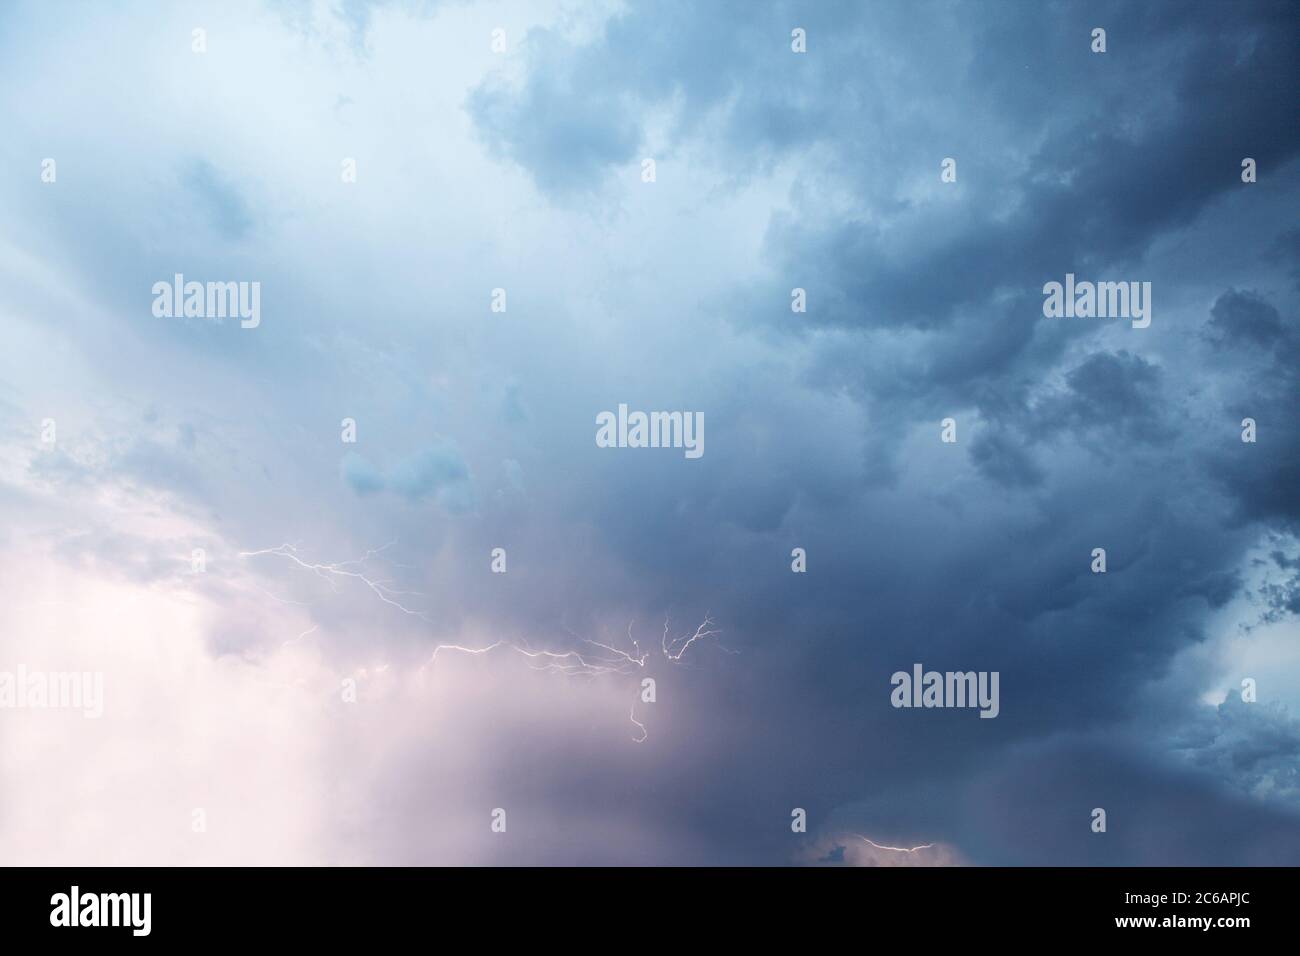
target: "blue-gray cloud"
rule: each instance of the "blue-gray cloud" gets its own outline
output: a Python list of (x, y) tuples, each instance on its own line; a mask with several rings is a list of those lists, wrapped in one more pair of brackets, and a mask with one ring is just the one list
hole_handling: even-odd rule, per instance
[(395, 462), (386, 472), (355, 451), (346, 454), (341, 463), (341, 474), (345, 482), (359, 495), (369, 495), (388, 488), (413, 502), (435, 499), (456, 513), (473, 509), (475, 498), (468, 465), (454, 446), (444, 441)]
[[(1259, 703), (1239, 699), (1244, 668), (1290, 660), (1260, 635), (1296, 632), (1300, 453), (1295, 203), (1300, 144), (1288, 95), (1299, 78), (1287, 3), (695, 4), (630, 3), (575, 26), (523, 9), (509, 57), (488, 57), (486, 26), (422, 5), (344, 6), (338, 52), (297, 7), (276, 8), (299, 32), (293, 64), (210, 62), (227, 74), (143, 59), (142, 73), (196, 104), (256, 94), (261, 111), (243, 120), (281, 148), (253, 161), (212, 130), (213, 155), (198, 162), (168, 116), (94, 95), (108, 62), (75, 66), (92, 102), (73, 115), (55, 83), (1, 96), (17, 175), (0, 177), (1, 237), (24, 253), (0, 263), (0, 307), (16, 323), (0, 433), (27, 454), (43, 416), (60, 419), (59, 445), (31, 453), (21, 481), (95, 509), (132, 493), (242, 550), (293, 541), (314, 561), (346, 561), (381, 545), (418, 617), (262, 555), (255, 566), (272, 598), (312, 607), (323, 655), (342, 670), (384, 658), (417, 669), (447, 634), (565, 649), (577, 633), (613, 640), (712, 615), (725, 631), (689, 668), (662, 668), (647, 741), (629, 755), (622, 702), (606, 727), (503, 701), (496, 658), (475, 658), (462, 683), (477, 697), (456, 722), (485, 762), (441, 792), (448, 806), (509, 799), (544, 819), (607, 820), (616, 806), (650, 837), (610, 824), (608, 840), (575, 830), (482, 855), (505, 862), (780, 862), (790, 860), (789, 808), (806, 806), (813, 826), (946, 841), (975, 863), (1287, 863), (1299, 849), (1294, 681), (1264, 681)], [(357, 822), (383, 861), (430, 862), (446, 845), (426, 798), (453, 756), (418, 738), (373, 773), (385, 812)], [(263, 327), (169, 323), (148, 314), (149, 285), (174, 273), (263, 281)], [(704, 458), (594, 446), (594, 415), (619, 405), (703, 411), (709, 440)], [(919, 661), (932, 668), (1001, 672), (1001, 716), (891, 708), (889, 676)], [(1065, 276), (1153, 282), (1153, 325), (1043, 318), (1041, 287)], [(102, 522), (58, 541), (82, 568), (119, 567), (133, 581), (171, 581), (165, 550)], [(234, 611), (210, 630), (219, 651), (281, 645)], [(0, 14), (57, 53), (62, 29), (38, 6)], [(62, 155), (58, 186), (42, 186), (32, 171), (47, 148)], [(340, 457), (338, 420), (361, 421), (363, 441)], [(14, 484), (0, 504), (17, 520), (34, 490)], [(340, 157), (361, 154), (357, 184), (337, 183)], [(1114, 831), (1090, 834), (1087, 812), (1107, 806)], [(660, 179), (641, 184), (637, 161), (653, 148)], [(1109, 52), (1090, 53), (1089, 30), (1107, 26)], [(792, 27), (808, 29), (808, 54), (789, 51)], [(509, 289), (509, 312), (488, 310), (493, 288)], [(491, 574), (488, 554), (508, 550), (509, 573)], [(789, 311), (793, 287), (808, 290), (808, 313)], [(957, 158), (958, 182), (940, 183), (940, 161)], [(1258, 160), (1259, 182), (1240, 181), (1242, 157)], [(807, 549), (808, 573), (790, 572), (793, 548)], [(940, 442), (940, 421), (957, 421), (957, 443)], [(255, 36), (277, 49), (279, 17)], [(1089, 570), (1096, 547), (1107, 549), (1107, 573)], [(1240, 441), (1245, 417), (1258, 422), (1258, 441)], [(541, 682), (552, 702), (582, 699)], [(130, 11), (143, 37), (155, 14)], [(140, 182), (110, 172), (139, 162)]]

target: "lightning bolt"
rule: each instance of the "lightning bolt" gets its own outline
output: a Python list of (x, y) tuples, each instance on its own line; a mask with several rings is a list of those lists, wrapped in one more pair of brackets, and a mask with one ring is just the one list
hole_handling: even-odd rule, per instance
[(484, 647), (474, 648), (456, 644), (444, 644), (436, 646), (425, 666), (434, 664), (440, 653), (453, 652), (475, 655), (482, 655), (501, 648), (506, 648), (530, 659), (534, 669), (560, 672), (571, 676), (592, 677), (610, 673), (629, 674), (622, 661), (610, 661), (590, 654), (584, 655), (576, 651), (558, 652), (531, 649), (527, 644), (501, 640)]
[(640, 743), (645, 741), (649, 735), (644, 724), (636, 720), (635, 715), (635, 704), (633, 704), (630, 710), (629, 717), (632, 723), (636, 725), (641, 731), (641, 736), (632, 738), (633, 742)]
[[(629, 623), (627, 634), (631, 652), (607, 643), (579, 637), (572, 630), (566, 629), (581, 644), (589, 645), (594, 651), (572, 651), (559, 652), (533, 649), (525, 642), (502, 640), (477, 648), (456, 644), (441, 644), (435, 647), (425, 666), (432, 666), (442, 653), (460, 653), (478, 656), (502, 649), (519, 654), (529, 659), (534, 669), (557, 672), (570, 676), (592, 679), (608, 675), (630, 676), (646, 666), (651, 657), (650, 652), (643, 651), (633, 635), (634, 621)], [(670, 663), (678, 663), (693, 645), (719, 633), (714, 620), (706, 613), (703, 622), (691, 633), (671, 638), (671, 619), (666, 617), (661, 642), (661, 656)], [(636, 719), (634, 702), (628, 718), (641, 730), (641, 736), (632, 738), (637, 744), (649, 737), (645, 725)]]
[[(671, 661), (678, 661), (695, 642), (720, 632), (712, 628), (713, 622), (706, 612), (704, 621), (689, 638), (677, 638), (670, 642), (668, 638), (670, 624), (669, 619), (665, 619), (662, 644), (664, 656)], [(682, 642), (680, 648), (676, 649), (678, 642)]]
[(389, 582), (373, 578), (362, 570), (357, 570), (373, 557), (395, 544), (395, 540), (379, 548), (367, 550), (360, 558), (347, 561), (330, 563), (314, 563), (302, 560), (295, 545), (288, 543), (260, 550), (238, 552), (240, 558), (249, 558), (267, 555), (274, 555), (287, 558), (298, 567), (312, 572), (326, 581), (334, 591), (338, 591), (337, 578), (350, 578), (361, 582), (383, 602), (408, 615), (416, 617), (428, 623), (432, 623), (422, 612), (408, 607), (395, 598), (411, 595), (419, 596), (417, 592), (400, 591), (391, 587)]
[(897, 847), (881, 845), (860, 834), (853, 834), (873, 847), (883, 850), (906, 853), (914, 853), (921, 850), (933, 847), (935, 844), (926, 844), (908, 848)]
[(292, 644), (298, 643), (318, 629), (318, 625), (313, 625), (312, 627), (298, 635), (299, 636), (291, 640), (287, 640), (282, 643), (281, 647), (286, 647)]
[[(627, 629), (628, 650), (613, 644), (581, 637), (565, 627), (582, 649), (556, 651), (534, 648), (525, 641), (500, 640), (481, 647), (472, 647), (459, 644), (438, 644), (420, 670), (435, 665), (440, 654), (454, 653), (478, 656), (502, 650), (526, 657), (533, 669), (589, 679), (611, 676), (629, 677), (646, 667), (652, 656), (651, 652), (643, 650), (633, 634), (634, 620)], [(395, 541), (378, 548), (370, 549), (354, 560), (326, 563), (303, 560), (296, 545), (287, 543), (264, 549), (237, 552), (240, 558), (275, 556), (286, 559), (299, 568), (309, 571), (326, 581), (332, 590), (338, 592), (338, 579), (347, 578), (360, 582), (383, 602), (406, 614), (432, 624), (422, 611), (406, 606), (399, 598), (418, 593), (397, 590), (387, 581), (373, 577), (364, 567), (369, 560), (393, 545)], [(660, 648), (662, 658), (672, 664), (680, 663), (692, 647), (720, 633), (708, 612), (693, 632), (672, 637), (671, 617), (665, 616)], [(635, 701), (628, 718), (642, 733), (632, 741), (642, 743), (649, 737), (646, 726), (635, 718)], [(281, 646), (299, 643), (318, 628), (314, 626)], [(259, 591), (280, 603), (299, 604), (277, 596), (258, 586)], [(738, 653), (718, 645), (729, 654)]]
[(281, 597), (262, 587), (254, 583), (254, 588), (267, 597), (281, 604), (299, 606), (309, 606), (302, 602), (296, 601)]

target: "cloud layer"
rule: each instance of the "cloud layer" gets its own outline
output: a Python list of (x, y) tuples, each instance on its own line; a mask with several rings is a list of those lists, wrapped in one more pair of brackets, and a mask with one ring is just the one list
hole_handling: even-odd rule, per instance
[[(0, 666), (103, 671), (105, 717), (0, 709), (0, 840), (17, 862), (232, 863), (1288, 864), (1300, 860), (1300, 628), (1297, 264), (1294, 9), (1285, 3), (1027, 4), (361, 4), (246, 3), (60, 12), (20, 3), (0, 13), (0, 207), (0, 448)], [(918, 663), (940, 671), (999, 671), (1001, 715), (890, 707), (890, 675)], [(150, 286), (178, 273), (199, 281), (260, 281), (262, 324), (152, 316)], [(707, 453), (596, 447), (595, 418), (619, 406), (704, 413)], [(1152, 324), (1043, 317), (1043, 283), (1078, 278), (1152, 283)], [(721, 631), (671, 654), (708, 617)], [(1089, 50), (1095, 26), (1107, 29), (1107, 52)]]

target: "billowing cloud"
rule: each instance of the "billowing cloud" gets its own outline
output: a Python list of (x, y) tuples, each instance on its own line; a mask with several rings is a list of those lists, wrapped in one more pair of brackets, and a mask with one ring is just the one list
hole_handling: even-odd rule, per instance
[[(1066, 864), (1284, 863), (1295, 859), (1300, 822), (1294, 774), (1300, 446), (1295, 209), (1300, 142), (1288, 96), (1298, 81), (1287, 4), (774, 4), (264, 4), (249, 0), (202, 9), (208, 51), (190, 49), (196, 14), (141, 4), (64, 16), (33, 2), (0, 12), (0, 109), (7, 119), (0, 201), (0, 448), (0, 669), (95, 670), (105, 675), (104, 716), (0, 709), (0, 840), (23, 862)], [(260, 326), (154, 317), (150, 287), (179, 273), (197, 282), (260, 282)], [(595, 445), (596, 415), (618, 407), (702, 413), (707, 452)], [(891, 706), (891, 675), (918, 665), (941, 672), (999, 672), (1000, 712)], [(1152, 323), (1043, 316), (1044, 283), (1083, 280), (1151, 282)], [(708, 617), (719, 631), (678, 661), (661, 649)], [(1104, 21), (1110, 49), (1091, 53), (1089, 30)], [(790, 51), (792, 28), (807, 30), (807, 53)]]

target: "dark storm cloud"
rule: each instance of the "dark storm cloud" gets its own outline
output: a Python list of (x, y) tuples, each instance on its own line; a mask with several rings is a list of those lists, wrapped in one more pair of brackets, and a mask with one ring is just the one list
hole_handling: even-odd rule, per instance
[(1030, 486), (1040, 484), (1043, 479), (1043, 472), (1034, 462), (1024, 447), (1002, 432), (976, 436), (972, 443), (970, 455), (972, 460), (984, 475), (1001, 484), (1015, 486)]
[(1242, 520), (1275, 520), (1294, 530), (1300, 520), (1300, 425), (1293, 411), (1300, 388), (1300, 332), (1294, 312), (1285, 320), (1277, 308), (1260, 296), (1229, 289), (1216, 300), (1204, 335), (1218, 353), (1232, 359), (1230, 379), (1223, 385), (1228, 398), (1224, 412), (1224, 432), (1235, 438), (1247, 417), (1267, 433), (1253, 444), (1230, 440), (1207, 452), (1209, 470), (1236, 500)]
[[(1295, 813), (1278, 806), (1263, 806), (1216, 783), (1215, 778), (1153, 761), (1139, 749), (1086, 739), (1013, 750), (970, 785), (960, 811), (963, 842), (976, 857), (994, 865), (1146, 865), (1158, 859), (1162, 865), (1292, 865), (1300, 855), (1300, 830)], [(1107, 811), (1107, 832), (1094, 834), (1089, 825), (1095, 807)], [(1221, 776), (1239, 777), (1240, 766)], [(1294, 751), (1294, 735), (1287, 747)]]
[[(259, 588), (209, 626), (209, 645), (228, 653), (279, 647), (307, 629), (261, 623), (286, 607), (307, 609), (328, 671), (417, 668), (443, 639), (569, 650), (582, 638), (653, 641), (712, 616), (722, 632), (683, 662), (647, 661), (660, 692), (639, 745), (625, 719), (637, 685), (542, 674), (506, 652), (439, 661), (436, 720), (400, 711), (363, 733), (366, 706), (331, 724), (330, 797), (341, 764), (359, 789), (332, 853), (389, 862), (780, 863), (800, 858), (789, 811), (805, 807), (824, 862), (850, 861), (841, 832), (949, 843), (974, 863), (1293, 863), (1300, 848), (1295, 721), (1273, 705), (1285, 689), (1262, 681), (1260, 703), (1204, 704), (1239, 629), (1295, 622), (1299, 453), (1295, 256), (1294, 5), (1257, 3), (682, 3), (627, 3), (606, 23), (555, 21), (520, 38), (481, 80), (489, 25), (458, 5), (432, 35), (399, 14), (425, 6), (342, 4), (340, 25), (319, 7), (279, 5), (313, 51), (323, 25), (355, 49), (284, 67), (312, 71), (319, 98), (302, 105), (259, 72), (242, 93), (274, 90), (249, 127), (278, 144), (287, 172), (231, 151), (209, 163), (162, 154), (152, 126), (123, 138), (106, 169), (137, 163), (146, 174), (108, 190), (87, 173), (15, 194), (34, 249), (89, 291), (59, 330), (95, 360), (55, 365), (59, 377), (14, 419), (25, 435), (61, 393), (155, 401), (164, 410), (136, 441), (95, 440), (75, 420), (27, 466), (33, 481), (71, 495), (125, 488), (208, 515), (234, 554), (213, 561), (213, 581), (246, 574)], [(265, 279), (264, 324), (254, 334), (205, 322), (149, 322), (147, 290), (157, 278), (243, 276)], [(1082, 279), (1156, 280), (1154, 325), (1043, 318), (1041, 285), (1073, 271)], [(618, 403), (704, 413), (707, 453), (595, 447), (593, 415)], [(891, 707), (890, 675), (913, 667), (1000, 672), (1000, 715)], [(182, 541), (149, 544), (100, 527), (72, 541), (82, 567), (151, 583), (187, 573)], [(356, 580), (328, 581), (283, 558), (282, 540), (309, 562), (369, 569), (419, 612), (403, 614)], [(373, 142), (358, 184), (336, 183), (335, 155)], [(626, 193), (648, 148), (659, 160), (658, 192)], [(487, 833), (483, 807), (511, 807), (511, 842)], [(439, 63), (427, 44), (463, 42), (479, 51)], [(509, 284), (511, 312), (487, 313), (486, 291)], [(362, 422), (361, 444), (339, 446), (342, 417)], [(1259, 160), (1259, 183), (1240, 182), (1241, 157)], [(496, 546), (509, 549), (509, 574), (488, 570)], [(790, 52), (791, 28), (808, 29), (808, 54)], [(940, 160), (958, 159), (957, 183), (939, 183)], [(1087, 49), (1096, 25), (1108, 29), (1108, 53)], [(808, 313), (790, 312), (791, 288), (808, 290)], [(1111, 819), (1104, 837), (1088, 829), (1096, 806)], [(1258, 421), (1258, 443), (1240, 441), (1242, 418)], [(807, 550), (808, 573), (791, 573), (793, 548)], [(938, 440), (945, 417), (957, 420), (957, 443)], [(14, 106), (59, 115), (24, 92)], [(1091, 573), (1093, 549), (1106, 548), (1107, 573)], [(204, 98), (239, 79), (214, 73)], [(37, 156), (38, 121), (18, 139)]]
[(1172, 426), (1162, 421), (1166, 400), (1160, 388), (1160, 369), (1141, 357), (1123, 350), (1118, 353), (1094, 353), (1065, 374), (1066, 387), (1062, 392), (1047, 396), (1025, 416), (1026, 427), (1037, 436), (1051, 435), (1064, 430), (1080, 432), (1104, 428), (1140, 443), (1166, 442), (1176, 433)]
[(1300, 721), (1278, 705), (1253, 706), (1242, 701), (1239, 694), (1233, 692), (1211, 717), (1207, 716), (1187, 730), (1182, 741), (1194, 764), (1211, 771), (1214, 776), (1244, 793), (1292, 803), (1300, 796)]
[[(1261, 525), (1293, 514), (1298, 504), (1293, 379), (1283, 364), (1291, 322), (1253, 293), (1227, 292), (1175, 343), (1126, 328), (1125, 347), (1078, 348), (1098, 327), (1052, 326), (1042, 318), (1041, 284), (1064, 277), (1138, 279), (1164, 265), (1157, 242), (1193, 230), (1211, 204), (1234, 202), (1243, 155), (1276, 172), (1295, 162), (1300, 140), (1287, 94), (1300, 80), (1285, 4), (1052, 5), (946, 6), (932, 18), (896, 6), (788, 7), (740, 16), (720, 5), (676, 10), (634, 6), (593, 42), (558, 53), (558, 39), (535, 35), (537, 64), (518, 91), (486, 86), (469, 105), (484, 134), (562, 204), (574, 186), (638, 156), (635, 110), (672, 103), (673, 142), (705, 152), (741, 178), (797, 156), (810, 172), (792, 188), (793, 211), (769, 217), (767, 280), (737, 292), (734, 325), (806, 342), (820, 358), (806, 384), (851, 396), (864, 412), (861, 427), (818, 436), (851, 446), (864, 463), (851, 472), (837, 459), (791, 444), (728, 448), (725, 432), (747, 432), (784, 417), (783, 397), (757, 395), (722, 426), (714, 416), (710, 452), (694, 473), (617, 467), (583, 497), (607, 544), (644, 583), (643, 595), (703, 594), (739, 637), (748, 676), (713, 677), (753, 719), (702, 779), (717, 803), (736, 808), (739, 792), (773, 820), (796, 804), (851, 817), (865, 800), (877, 809), (857, 819), (950, 839), (979, 862), (1289, 862), (1300, 850), (1300, 809), (1285, 786), (1252, 803), (1225, 783), (1255, 745), (1285, 760), (1295, 732), (1241, 719), (1229, 757), (1203, 742), (1195, 775), (1172, 757), (1168, 727), (1192, 712), (1199, 689), (1188, 684), (1177, 701), (1148, 693), (1182, 651), (1210, 638), (1209, 615), (1242, 592), (1239, 564)], [(888, 675), (917, 661), (938, 669), (1001, 670), (1004, 708), (996, 721), (890, 709)], [(779, 836), (740, 852), (732, 842), (752, 823), (699, 806), (689, 830), (727, 859), (781, 853)], [(941, 459), (903, 460), (902, 443), (919, 429), (937, 448), (938, 420), (966, 408), (983, 420)], [(896, 185), (935, 181), (946, 155), (958, 156), (960, 201), (940, 207)], [(548, 113), (589, 123), (567, 153), (548, 146)], [(1268, 444), (1241, 445), (1234, 419), (1251, 403), (1270, 428)], [(1105, 839), (1087, 829), (1091, 808), (1106, 805), (1115, 822)], [(1231, 289), (1236, 277), (1204, 261), (1199, 279)], [(809, 289), (809, 314), (790, 317), (789, 288)], [(790, 27), (809, 28), (809, 54), (789, 54)], [(808, 548), (810, 574), (789, 573), (790, 546)], [(1207, 339), (1231, 338), (1253, 355), (1233, 360)], [(1108, 549), (1108, 574), (1090, 574), (1089, 555), (1099, 545)], [(1110, 52), (1091, 54), (1088, 31), (1106, 26)], [(1294, 202), (1295, 189), (1274, 177), (1267, 188)], [(1241, 362), (1253, 363), (1253, 385), (1235, 381)], [(1175, 301), (1169, 286), (1157, 289), (1157, 311)], [(1068, 740), (1107, 727), (1114, 737)], [(811, 491), (851, 483), (825, 499)]]
[[(906, 255), (897, 255), (898, 231), (858, 220), (776, 226), (773, 248), (823, 299), (812, 320), (839, 324), (929, 327), (948, 322), (958, 305), (982, 304), (999, 288), (1032, 289), (1074, 267), (1118, 265), (1138, 254), (1161, 230), (1188, 223), (1210, 199), (1236, 186), (1243, 144), (1258, 161), (1277, 170), (1296, 154), (1300, 139), (1285, 90), (1300, 86), (1300, 68), (1288, 33), (1286, 4), (1225, 7), (1215, 4), (1092, 7), (1023, 4), (1006, 7), (995, 17), (977, 5), (937, 6), (954, 20), (918, 17), (915, 6), (787, 5), (758, 18), (722, 3), (694, 11), (636, 7), (612, 22), (599, 42), (569, 51), (553, 36), (530, 36), (529, 50), (538, 62), (520, 92), (479, 92), (492, 106), (470, 102), (479, 125), (548, 189), (632, 158), (639, 135), (618, 98), (644, 109), (680, 98), (673, 128), (680, 138), (695, 134), (711, 109), (721, 111), (720, 130), (708, 127), (714, 154), (743, 165), (771, 152), (803, 153), (817, 142), (836, 152), (847, 179), (874, 192), (866, 177), (881, 174), (880, 151), (896, 160), (895, 178), (923, 163), (937, 175), (940, 158), (961, 151), (941, 144), (976, 139), (979, 123), (989, 112), (1021, 141), (985, 167), (977, 152), (970, 158), (989, 196), (1016, 198), (1010, 209), (991, 207), (963, 221), (936, 223), (916, 213), (928, 236), (908, 226), (909, 200), (895, 198), (890, 218), (900, 220)], [(536, 147), (577, 113), (585, 126), (562, 152)], [(1107, 22), (1114, 49), (1099, 57), (1087, 48), (1090, 24)], [(808, 27), (812, 51), (803, 58), (787, 55), (791, 25)], [(900, 59), (899, 76), (885, 76), (871, 50), (888, 50)], [(969, 62), (966, 70), (936, 69), (936, 48)], [(940, 104), (930, 117), (915, 115), (908, 100)], [(937, 152), (895, 145), (933, 140)], [(799, 118), (777, 123), (774, 112)]]
[[(1045, 7), (1037, 13), (996, 18), (993, 38), (971, 23), (976, 62), (965, 82), (982, 87), (989, 73), (1013, 74), (1019, 64), (1004, 43), (1014, 39), (1017, 51), (1059, 47), (1051, 61), (1032, 64), (1034, 74), (1010, 90), (1003, 108), (1027, 161), (979, 169), (979, 191), (1017, 196), (1008, 210), (990, 201), (986, 212), (953, 222), (919, 220), (926, 231), (903, 228), (885, 231), (861, 221), (789, 226), (772, 233), (773, 249), (787, 262), (786, 271), (817, 287), (825, 304), (813, 319), (833, 324), (929, 328), (951, 322), (957, 308), (984, 308), (1001, 289), (1036, 293), (1044, 282), (1074, 271), (1131, 269), (1149, 243), (1169, 229), (1187, 225), (1210, 200), (1241, 185), (1237, 174), (1245, 143), (1254, 152), (1268, 151), (1274, 169), (1295, 157), (1300, 136), (1272, 82), (1300, 83), (1300, 68), (1284, 32), (1246, 10), (1237, 18), (1206, 11), (1222, 34), (1205, 36), (1211, 25), (1132, 23), (1117, 12), (1109, 33), (1135, 43), (1141, 37), (1141, 60), (1090, 54), (1084, 44), (1063, 45), (1065, 23), (1049, 24)], [(1008, 324), (1020, 338), (1034, 334), (1025, 314), (990, 310), (987, 321)], [(1160, 109), (1154, 109), (1142, 92), (1152, 73), (1162, 72)], [(993, 373), (1018, 351), (1011, 347), (1001, 360), (968, 371), (972, 379)], [(1007, 23), (1015, 23), (1015, 38), (1000, 37)], [(900, 231), (907, 255), (896, 254)], [(937, 177), (938, 157), (926, 157)], [(1099, 86), (1109, 102), (1096, 103)]]
[(1259, 295), (1230, 289), (1218, 299), (1211, 310), (1211, 320), (1208, 325), (1215, 344), (1228, 345), (1243, 341), (1262, 348), (1271, 348), (1283, 338), (1287, 331), (1276, 308)]

